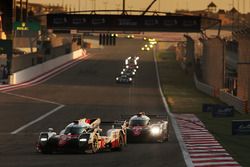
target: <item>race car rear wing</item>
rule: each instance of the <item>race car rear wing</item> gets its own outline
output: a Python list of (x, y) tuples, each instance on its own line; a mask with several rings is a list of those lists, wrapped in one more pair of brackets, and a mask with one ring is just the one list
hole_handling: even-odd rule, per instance
[[(151, 119), (159, 119), (164, 120), (162, 119), (167, 120), (168, 120), (168, 116), (166, 115), (152, 114), (146, 114), (146, 116), (147, 116)], [(127, 115), (121, 115), (121, 119), (128, 120), (132, 117), (136, 115), (137, 114), (129, 114)]]
[(127, 121), (125, 120), (117, 120), (113, 121), (103, 121), (100, 123), (105, 124), (110, 124), (115, 126), (113, 127), (122, 127), (122, 128), (127, 126)]

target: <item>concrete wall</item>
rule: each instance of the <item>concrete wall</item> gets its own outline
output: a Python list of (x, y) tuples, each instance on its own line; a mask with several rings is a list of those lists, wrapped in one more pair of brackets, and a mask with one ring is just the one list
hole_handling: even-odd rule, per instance
[[(250, 95), (250, 64), (246, 64), (246, 63), (250, 63), (250, 39), (244, 38), (240, 38), (242, 39), (238, 39), (239, 45), (239, 55), (238, 74), (238, 85), (237, 96), (244, 100), (248, 100), (248, 108), (250, 107), (250, 100), (247, 99), (249, 99)], [(249, 109), (248, 111), (250, 111)]]
[(219, 95), (219, 89), (223, 88), (224, 84), (224, 58), (225, 49), (224, 45), (224, 41), (218, 38), (214, 38), (212, 39), (204, 40), (203, 43), (203, 55), (201, 59), (201, 64), (203, 81), (207, 84), (215, 88), (215, 95)]
[(246, 100), (242, 100), (242, 99), (227, 92), (226, 90), (222, 89), (220, 91), (219, 98), (220, 100), (229, 105), (234, 106), (235, 109), (240, 112), (244, 113), (248, 112), (247, 106), (247, 102)]
[(84, 54), (86, 54), (86, 52), (81, 49), (74, 52), (56, 58), (48, 61), (41, 64), (36, 65), (23, 70), (12, 74), (11, 84), (16, 84), (31, 80), (32, 79), (45, 73), (67, 62), (77, 58), (83, 55)]
[(211, 86), (203, 83), (198, 80), (196, 75), (194, 73), (194, 82), (197, 89), (206, 94), (212, 96), (214, 96), (214, 88)]

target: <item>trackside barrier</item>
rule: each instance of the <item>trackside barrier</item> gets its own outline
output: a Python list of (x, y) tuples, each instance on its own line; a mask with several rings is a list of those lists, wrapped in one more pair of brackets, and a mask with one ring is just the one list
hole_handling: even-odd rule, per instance
[(84, 55), (86, 55), (86, 50), (84, 50), (80, 49), (71, 53), (55, 58), (45, 62), (41, 64), (36, 65), (20, 71), (13, 73), (10, 80), (10, 84), (18, 84), (23, 82), (28, 81), (36, 77), (46, 73), (51, 70), (54, 69), (59, 66), (70, 61), (78, 58)]
[(212, 96), (214, 96), (214, 92), (215, 92), (213, 87), (209, 85), (203, 83), (199, 81), (198, 80), (196, 75), (194, 73), (194, 80), (196, 88), (206, 94)]
[(235, 106), (234, 107), (235, 109), (240, 112), (244, 112), (247, 113), (248, 111), (248, 102), (247, 100), (243, 100), (236, 96), (231, 95), (233, 94), (227, 93), (225, 89), (221, 89), (220, 91), (219, 98), (220, 100), (229, 105)]

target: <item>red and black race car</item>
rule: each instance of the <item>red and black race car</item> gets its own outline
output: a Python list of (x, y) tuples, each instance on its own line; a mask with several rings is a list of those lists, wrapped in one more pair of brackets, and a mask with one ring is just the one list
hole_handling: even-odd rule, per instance
[(108, 129), (105, 137), (100, 134), (102, 131), (99, 126), (101, 122), (100, 118), (94, 119), (88, 119), (84, 118), (79, 120), (74, 121), (68, 125), (58, 134), (56, 133), (50, 128), (48, 132), (41, 132), (38, 139), (36, 147), (37, 151), (46, 154), (50, 153), (63, 152), (70, 152), (91, 153), (95, 153), (99, 151), (108, 150), (121, 150), (125, 146), (127, 142), (126, 133), (126, 122), (115, 122), (111, 129)]
[[(127, 141), (130, 142), (163, 142), (168, 140), (169, 134), (169, 130), (168, 121), (166, 120), (161, 120), (161, 118), (163, 118), (167, 119), (167, 117), (166, 116), (154, 115), (150, 115), (150, 117), (146, 115), (144, 114), (146, 113), (138, 113), (130, 118), (128, 123), (127, 130)], [(156, 121), (153, 123), (151, 122)], [(150, 118), (151, 116), (152, 120)]]

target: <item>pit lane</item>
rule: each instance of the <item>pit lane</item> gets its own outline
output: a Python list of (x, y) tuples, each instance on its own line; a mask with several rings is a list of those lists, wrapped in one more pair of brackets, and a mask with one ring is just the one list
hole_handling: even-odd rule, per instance
[[(143, 111), (149, 114), (165, 114), (164, 107), (162, 103), (158, 88), (152, 51), (146, 52), (139, 51), (141, 47), (145, 43), (141, 40), (121, 39), (117, 41), (117, 46), (110, 46), (103, 49), (89, 49), (90, 56), (87, 60), (80, 63), (71, 69), (40, 85), (11, 92), (11, 93), (23, 95), (56, 102), (66, 106), (33, 125), (14, 135), (9, 134), (14, 130), (56, 107), (52, 104), (20, 98), (5, 94), (0, 94), (0, 98), (5, 102), (0, 104), (1, 111), (0, 116), (1, 120), (0, 125), (0, 154), (1, 166), (5, 167), (36, 166), (100, 166), (148, 166), (161, 167), (159, 166), (181, 167), (185, 166), (179, 146), (172, 128), (169, 141), (165, 143), (143, 144), (130, 144), (121, 152), (108, 152), (91, 155), (71, 154), (41, 155), (35, 152), (34, 148), (38, 135), (39, 131), (46, 131), (49, 127), (53, 127), (57, 132), (67, 124), (73, 120), (83, 117), (99, 117), (105, 120), (111, 120), (120, 119), (121, 114), (132, 114)], [(136, 55), (140, 55), (139, 65), (140, 67), (135, 77), (135, 82), (131, 85), (115, 84), (115, 78), (122, 69), (123, 64), (126, 57)]]

